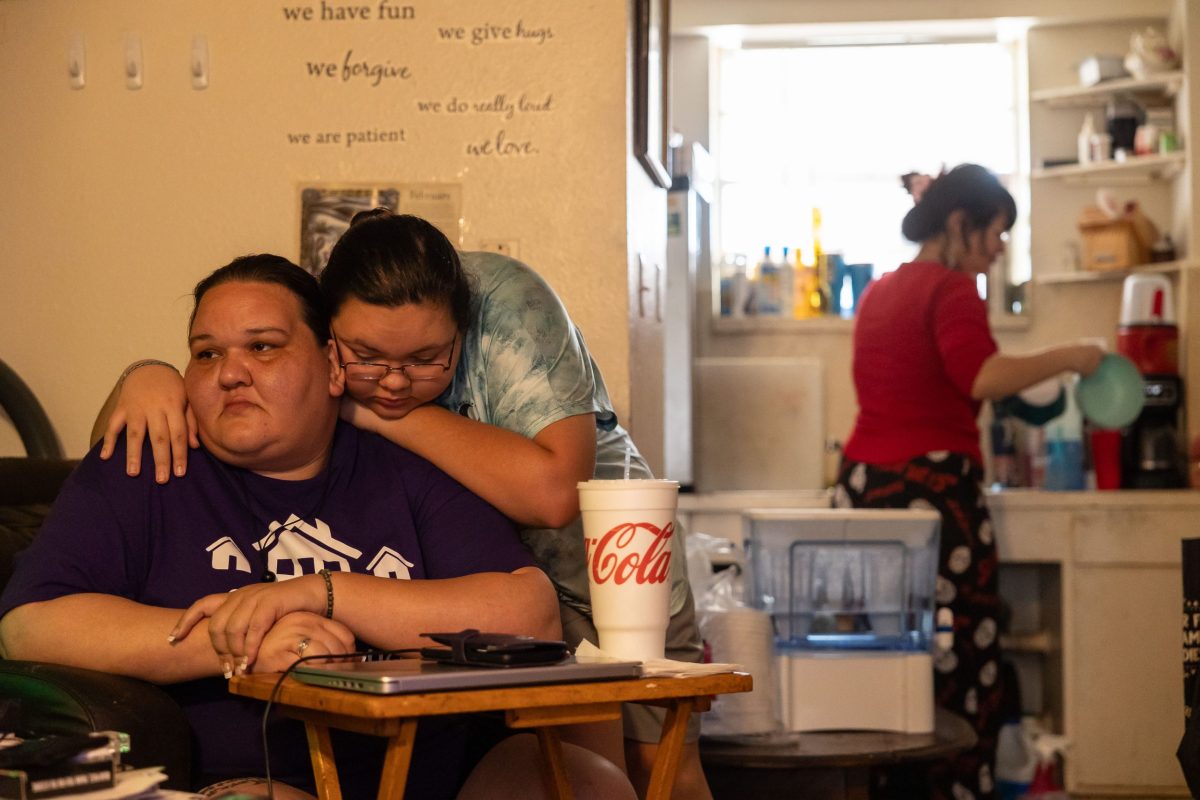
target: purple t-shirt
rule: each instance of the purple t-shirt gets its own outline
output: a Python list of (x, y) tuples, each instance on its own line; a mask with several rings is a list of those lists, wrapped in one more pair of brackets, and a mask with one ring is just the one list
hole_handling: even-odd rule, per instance
[[(449, 578), (480, 572), (509, 572), (534, 563), (507, 518), (425, 459), (339, 421), (329, 467), (318, 477), (300, 481), (275, 480), (223, 464), (203, 449), (189, 452), (187, 477), (157, 486), (148, 469), (136, 480), (125, 475), (122, 445), (108, 461), (100, 461), (94, 449), (68, 479), (34, 543), (17, 560), (15, 573), (0, 597), (0, 617), (19, 605), (80, 593), (107, 593), (149, 605), (183, 609), (203, 595), (227, 591), (259, 581), (268, 569), (281, 581), (327, 568), (395, 579)], [(195, 733), (194, 772), (201, 781), (264, 773), (260, 730), (263, 704), (229, 695), (223, 679), (215, 678), (164, 686), (181, 704)], [(429, 794), (453, 796), (462, 759), (462, 722), (421, 721), (410, 780), (421, 786), (429, 776)], [(297, 722), (277, 721), (270, 745), (272, 774), (279, 780), (312, 785), (303, 731)], [(344, 765), (339, 747), (339, 772), (348, 783), (352, 758), (364, 749), (356, 744)]]

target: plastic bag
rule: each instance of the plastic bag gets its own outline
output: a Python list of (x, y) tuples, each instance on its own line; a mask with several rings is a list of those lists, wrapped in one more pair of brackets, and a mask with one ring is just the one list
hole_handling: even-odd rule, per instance
[(1148, 27), (1131, 35), (1130, 50), (1125, 56), (1124, 63), (1126, 69), (1138, 79), (1144, 79), (1154, 73), (1177, 69), (1180, 64), (1180, 58), (1163, 33), (1158, 28)]
[[(730, 555), (736, 552), (731, 541), (699, 533), (690, 533), (687, 540), (687, 564), (694, 595), (698, 627), (704, 640), (707, 661), (739, 663), (753, 676), (754, 686), (752, 692), (716, 696), (710, 710), (701, 717), (701, 732), (707, 736), (733, 736), (773, 732), (781, 728), (774, 662), (774, 637), (770, 617), (766, 612), (749, 607), (742, 601), (741, 562), (736, 558), (730, 563)], [(718, 571), (713, 570), (715, 563), (730, 565)]]

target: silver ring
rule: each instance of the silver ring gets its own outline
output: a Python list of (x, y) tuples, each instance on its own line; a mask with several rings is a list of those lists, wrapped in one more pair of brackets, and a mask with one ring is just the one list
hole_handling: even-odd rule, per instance
[(310, 644), (310, 639), (306, 637), (301, 640), (297, 646), (296, 651), (299, 656), (303, 656), (306, 650)]

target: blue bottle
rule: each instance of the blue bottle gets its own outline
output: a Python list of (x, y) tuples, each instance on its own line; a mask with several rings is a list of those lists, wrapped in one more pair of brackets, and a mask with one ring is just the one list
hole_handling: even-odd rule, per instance
[(1084, 466), (1083, 420), (1075, 398), (1074, 385), (1068, 385), (1066, 393), (1066, 406), (1062, 414), (1046, 423), (1045, 438), (1046, 455), (1044, 489), (1056, 491), (1083, 491), (1086, 486)]

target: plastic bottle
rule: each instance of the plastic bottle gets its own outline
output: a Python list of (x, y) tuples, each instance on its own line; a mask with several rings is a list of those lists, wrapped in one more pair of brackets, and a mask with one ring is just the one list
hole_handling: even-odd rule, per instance
[(718, 306), (719, 316), (727, 318), (732, 316), (733, 303), (734, 261), (727, 256), (722, 258), (719, 273), (719, 302)]
[(1045, 734), (1041, 734), (1034, 739), (1034, 747), (1038, 755), (1038, 764), (1028, 791), (1023, 797), (1040, 800), (1070, 800), (1069, 794), (1065, 791), (1057, 775), (1057, 757), (1064, 754), (1069, 743), (1064, 737)]
[(795, 301), (796, 273), (789, 256), (789, 248), (785, 245), (782, 249), (782, 257), (778, 264), (780, 272), (780, 295), (779, 314), (786, 317), (792, 316)]
[(808, 304), (816, 317), (828, 313), (829, 307), (828, 289), (827, 260), (821, 244), (821, 235), (822, 215), (820, 209), (814, 206), (812, 210), (812, 231), (815, 279), (808, 293)]
[(1075, 398), (1074, 383), (1079, 379), (1073, 376), (1066, 392), (1066, 407), (1062, 414), (1048, 422), (1045, 427), (1045, 449), (1046, 455), (1044, 489), (1057, 491), (1083, 491), (1086, 486), (1084, 467), (1083, 419)]
[(1092, 138), (1096, 131), (1094, 119), (1092, 114), (1088, 113), (1085, 118), (1077, 137), (1077, 157), (1079, 165), (1087, 165), (1091, 160), (1092, 143)]
[(993, 418), (989, 428), (989, 439), (991, 447), (993, 486), (997, 488), (1013, 487), (1019, 485), (1017, 476), (1016, 423), (1000, 403), (993, 403)]
[(996, 793), (999, 800), (1016, 800), (1024, 796), (1031, 787), (1039, 762), (1032, 738), (1022, 721), (1018, 718), (1007, 721), (1000, 729), (997, 737), (996, 760)]
[(747, 272), (745, 255), (738, 254), (734, 258), (733, 273), (731, 279), (731, 299), (730, 314), (731, 318), (743, 318), (746, 314), (746, 309), (751, 299), (751, 289)]
[(771, 246), (765, 246), (762, 259), (758, 264), (757, 275), (757, 314), (764, 316), (778, 316), (781, 311), (781, 276), (779, 266), (771, 259)]
[(798, 247), (795, 252), (794, 265), (794, 292), (792, 310), (792, 316), (796, 319), (809, 319), (818, 315), (817, 311), (812, 308), (809, 301), (811, 294), (816, 287), (816, 273), (814, 268), (804, 264), (801, 252)]
[(1151, 262), (1166, 262), (1175, 260), (1176, 256), (1176, 249), (1170, 235), (1164, 233), (1155, 243), (1152, 248), (1151, 255)]

